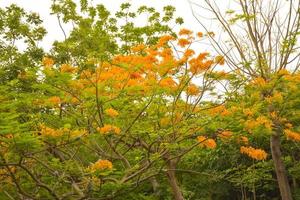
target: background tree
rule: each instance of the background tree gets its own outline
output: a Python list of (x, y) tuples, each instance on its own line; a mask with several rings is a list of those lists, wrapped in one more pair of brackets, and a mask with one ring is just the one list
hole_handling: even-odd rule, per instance
[[(299, 66), (299, 41), (298, 43), (300, 20), (299, 9), (300, 1), (276, 1), (272, 2), (262, 1), (239, 1), (235, 3), (236, 9), (232, 10), (221, 10), (216, 1), (205, 0), (202, 5), (195, 2), (191, 2), (195, 16), (204, 29), (207, 27), (202, 23), (201, 15), (197, 15), (196, 8), (202, 9), (204, 5), (209, 17), (211, 16), (220, 24), (225, 33), (218, 41), (213, 37), (211, 37), (211, 43), (219, 53), (222, 53), (226, 58), (229, 69), (240, 77), (240, 84), (244, 85), (250, 80), (256, 80), (258, 88), (265, 83), (268, 84), (274, 81), (275, 74), (280, 74), (285, 69), (293, 73), (297, 73)], [(284, 133), (282, 129), (278, 128), (284, 126), (274, 119), (270, 121), (273, 126), (270, 138), (270, 142), (272, 157), (274, 163), (277, 179), (282, 199), (292, 199), (287, 173), (283, 161), (280, 140)], [(271, 87), (261, 91), (261, 100), (263, 101), (277, 94), (280, 91), (276, 90), (277, 86), (276, 84)], [(275, 112), (279, 112), (275, 106), (270, 105), (266, 114), (268, 116)]]

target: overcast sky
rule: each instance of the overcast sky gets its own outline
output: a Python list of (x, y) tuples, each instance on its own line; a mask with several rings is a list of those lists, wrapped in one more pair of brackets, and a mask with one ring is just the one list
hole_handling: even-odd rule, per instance
[[(155, 7), (158, 11), (162, 11), (163, 7), (167, 5), (173, 5), (176, 9), (176, 15), (183, 17), (185, 22), (184, 27), (189, 28), (195, 31), (199, 28), (199, 30), (201, 29), (195, 18), (193, 17), (188, 0), (127, 0), (93, 0), (93, 4), (100, 3), (104, 4), (107, 9), (113, 13), (119, 9), (120, 4), (127, 2), (131, 3), (133, 8), (136, 8), (142, 5), (145, 5)], [(44, 26), (47, 30), (48, 33), (41, 45), (48, 50), (54, 40), (63, 40), (63, 34), (58, 25), (57, 19), (55, 16), (51, 16), (50, 13), (51, 0), (0, 0), (0, 6), (4, 7), (14, 3), (26, 9), (26, 10), (35, 12), (39, 13), (44, 22)], [(67, 29), (69, 27), (64, 27)], [(139, 19), (143, 20), (144, 18)], [(76, 0), (74, 1), (80, 1)]]

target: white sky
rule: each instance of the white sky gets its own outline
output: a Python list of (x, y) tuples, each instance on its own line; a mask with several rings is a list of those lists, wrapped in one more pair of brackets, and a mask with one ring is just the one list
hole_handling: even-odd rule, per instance
[[(142, 5), (150, 6), (155, 8), (159, 11), (162, 11), (163, 7), (167, 5), (173, 5), (176, 9), (176, 16), (183, 17), (185, 22), (184, 27), (194, 30), (195, 32), (201, 30), (201, 28), (192, 14), (188, 0), (93, 0), (93, 4), (102, 3), (112, 14), (119, 9), (120, 4), (127, 2), (130, 2), (133, 8), (136, 8)], [(28, 11), (32, 11), (40, 14), (41, 17), (44, 22), (44, 26), (48, 33), (41, 44), (44, 48), (49, 49), (51, 45), (54, 40), (63, 40), (64, 38), (63, 34), (60, 28), (59, 28), (56, 16), (50, 15), (51, 0), (0, 0), (0, 7), (4, 7), (14, 3), (18, 5)], [(65, 25), (64, 28), (69, 29)], [(77, 2), (80, 0), (74, 0)], [(143, 20), (144, 18), (139, 19)]]

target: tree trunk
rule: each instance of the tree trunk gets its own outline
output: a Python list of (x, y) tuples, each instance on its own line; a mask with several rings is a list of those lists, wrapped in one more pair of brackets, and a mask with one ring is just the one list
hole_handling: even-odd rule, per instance
[(286, 170), (283, 162), (281, 158), (280, 140), (279, 135), (278, 133), (274, 133), (271, 137), (270, 145), (271, 147), (272, 158), (274, 162), (275, 170), (277, 178), (278, 185), (279, 187), (282, 200), (292, 200), (292, 197), (290, 187), (287, 176)]
[(167, 170), (166, 172), (168, 181), (171, 187), (174, 198), (174, 200), (184, 200), (184, 199), (179, 186), (177, 181), (175, 172), (176, 166), (176, 162), (175, 162), (172, 160), (166, 160), (167, 166)]

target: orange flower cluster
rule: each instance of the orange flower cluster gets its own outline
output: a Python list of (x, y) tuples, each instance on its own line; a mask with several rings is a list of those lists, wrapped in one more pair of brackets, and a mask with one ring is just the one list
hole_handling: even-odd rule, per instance
[(209, 110), (210, 114), (214, 116), (217, 115), (226, 116), (231, 114), (231, 112), (227, 110), (225, 106), (224, 105), (221, 105), (214, 107)]
[(180, 30), (178, 34), (181, 35), (191, 35), (193, 32), (191, 30), (183, 28), (183, 29)]
[(42, 125), (40, 126), (41, 130), (40, 132), (42, 136), (58, 137), (62, 136), (63, 134), (62, 130), (56, 130), (51, 128), (44, 125)]
[(269, 118), (262, 116), (260, 116), (254, 120), (247, 120), (245, 123), (245, 129), (251, 133), (252, 131), (252, 129), (254, 129), (259, 126), (264, 126), (268, 131), (272, 131), (272, 121), (268, 119)]
[(232, 138), (230, 137), (234, 134), (230, 131), (223, 131), (217, 136), (220, 137), (222, 139), (227, 139)]
[(249, 144), (249, 140), (246, 136), (242, 136), (239, 138), (239, 142), (245, 144), (243, 145), (248, 145)]
[(300, 142), (300, 134), (291, 130), (287, 129), (285, 129), (284, 132), (286, 134), (287, 138), (295, 141)]
[(277, 103), (282, 103), (283, 101), (283, 97), (281, 93), (279, 92), (273, 92), (275, 93), (271, 96), (266, 98), (266, 101), (269, 103), (274, 103), (272, 102)]
[(194, 84), (190, 84), (187, 88), (186, 91), (187, 95), (194, 96), (198, 95), (200, 93), (200, 89)]
[(160, 86), (167, 89), (171, 89), (172, 90), (176, 88), (177, 84), (171, 77), (169, 77), (162, 79), (160, 82)]
[(240, 152), (243, 154), (245, 154), (252, 158), (256, 160), (265, 160), (267, 158), (267, 154), (264, 150), (260, 149), (256, 149), (252, 147), (248, 147), (242, 146), (240, 148)]
[(200, 39), (201, 38), (203, 37), (203, 33), (202, 32), (198, 32), (197, 35)]
[(44, 66), (48, 68), (53, 66), (54, 62), (54, 60), (52, 58), (48, 57), (44, 57), (42, 61), (43, 65)]
[(60, 97), (56, 96), (52, 96), (54, 97), (50, 97), (47, 101), (51, 104), (54, 105), (58, 105), (62, 102), (61, 101)]
[(253, 115), (253, 111), (250, 110), (252, 109), (247, 108), (243, 110), (243, 113), (247, 116), (252, 116)]
[(106, 108), (105, 113), (111, 117), (115, 117), (119, 115), (119, 114), (115, 109), (111, 108), (108, 109), (107, 110)]
[(94, 172), (100, 170), (107, 170), (105, 169), (111, 170), (113, 167), (112, 163), (108, 160), (100, 160), (102, 159), (99, 160), (91, 165), (88, 169), (90, 170), (88, 171)]
[(77, 69), (76, 68), (71, 66), (72, 65), (66, 64), (62, 64), (60, 67), (60, 71), (63, 73), (73, 73), (77, 71)]
[(98, 127), (97, 130), (98, 131), (102, 134), (107, 134), (111, 133), (120, 134), (121, 130), (121, 129), (115, 126), (108, 124), (106, 124), (102, 127)]
[(175, 38), (173, 36), (169, 35), (167, 35), (160, 37), (160, 38), (157, 45), (159, 47), (163, 47), (161, 46), (167, 45), (165, 44), (171, 40), (174, 40)]
[(215, 140), (211, 139), (207, 139), (207, 137), (203, 136), (198, 136), (197, 139), (198, 143), (201, 143), (199, 144), (201, 147), (205, 147), (211, 149), (217, 148), (215, 147), (217, 146)]
[(255, 85), (260, 87), (264, 87), (267, 83), (265, 79), (261, 77), (259, 77), (253, 80), (253, 85)]
[(192, 43), (191, 42), (191, 41), (187, 39), (183, 38), (181, 38), (179, 39), (177, 44), (181, 47), (183, 48), (184, 47)]
[(200, 53), (196, 58), (192, 58), (189, 62), (190, 66), (190, 69), (191, 73), (196, 75), (206, 70), (207, 70), (213, 65), (214, 61), (212, 60), (206, 60), (209, 53), (205, 52), (204, 53)]

